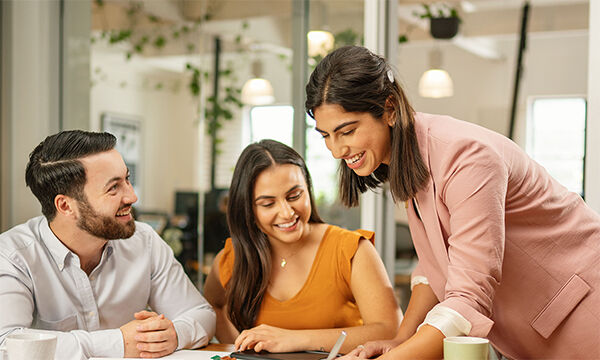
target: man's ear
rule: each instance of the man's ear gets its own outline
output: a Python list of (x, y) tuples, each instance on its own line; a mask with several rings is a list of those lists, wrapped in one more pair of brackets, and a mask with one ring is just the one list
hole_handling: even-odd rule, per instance
[(57, 212), (67, 217), (71, 217), (77, 214), (75, 203), (75, 199), (68, 196), (62, 194), (58, 194), (54, 200), (54, 204)]

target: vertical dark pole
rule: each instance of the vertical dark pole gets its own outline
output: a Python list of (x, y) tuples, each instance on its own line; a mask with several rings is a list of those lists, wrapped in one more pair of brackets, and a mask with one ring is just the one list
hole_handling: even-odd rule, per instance
[(220, 64), (221, 41), (219, 37), (215, 37), (215, 50), (213, 84), (213, 93), (214, 101), (212, 105), (213, 109), (213, 115), (209, 125), (211, 141), (211, 170), (210, 179), (211, 191), (215, 189), (215, 182), (217, 143), (217, 124), (219, 111), (217, 111), (219, 90)]
[(514, 127), (516, 119), (516, 112), (518, 100), (518, 95), (520, 82), (521, 78), (522, 68), (523, 68), (522, 63), (524, 51), (526, 47), (527, 31), (527, 26), (529, 10), (529, 2), (525, 2), (522, 12), (522, 17), (520, 37), (520, 42), (518, 52), (518, 56), (516, 70), (515, 80), (513, 92), (513, 96), (512, 103), (511, 114), (509, 126), (509, 138), (513, 140), (514, 134)]
[(306, 157), (306, 115), (304, 110), (305, 96), (305, 87), (308, 79), (307, 46), (308, 19), (309, 13), (309, 0), (292, 0), (292, 31), (293, 35), (292, 44), (293, 48), (292, 69), (292, 104), (294, 109), (293, 114), (293, 147), (302, 157)]

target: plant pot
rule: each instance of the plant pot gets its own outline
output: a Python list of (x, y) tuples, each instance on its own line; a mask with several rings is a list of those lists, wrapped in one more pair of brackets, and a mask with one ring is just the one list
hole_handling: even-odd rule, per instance
[(437, 39), (449, 39), (453, 37), (457, 34), (460, 20), (456, 17), (447, 17), (443, 18), (430, 18), (430, 32), (432, 36)]

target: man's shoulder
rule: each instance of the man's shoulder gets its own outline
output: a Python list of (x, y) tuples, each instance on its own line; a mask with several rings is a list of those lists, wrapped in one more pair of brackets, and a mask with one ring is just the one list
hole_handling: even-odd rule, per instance
[(46, 219), (42, 216), (39, 216), (31, 219), (24, 223), (17, 225), (1, 234), (0, 235), (0, 253), (6, 256), (9, 256), (16, 252), (35, 246), (38, 237), (40, 224)]
[(137, 221), (135, 222), (136, 226), (136, 229), (133, 236), (132, 237), (145, 241), (145, 242), (150, 241), (154, 241), (160, 238), (159, 236), (153, 228), (148, 224), (143, 222)]
[(132, 261), (148, 261), (153, 262), (159, 259), (164, 259), (169, 256), (170, 248), (152, 227), (147, 224), (136, 221), (136, 229), (134, 233), (130, 238), (115, 240), (109, 240), (110, 246), (120, 259), (122, 257), (133, 259)]

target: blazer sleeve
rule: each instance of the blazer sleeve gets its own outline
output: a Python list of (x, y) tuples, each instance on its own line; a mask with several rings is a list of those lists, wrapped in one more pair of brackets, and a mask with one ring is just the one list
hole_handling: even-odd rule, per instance
[(505, 202), (509, 173), (502, 156), (498, 150), (474, 141), (469, 143), (457, 142), (444, 157), (440, 195), (449, 212), (450, 235), (448, 239), (448, 253), (449, 263), (444, 298), (440, 305), (453, 309), (466, 318), (472, 325), (469, 335), (485, 337), (489, 332), (494, 322), (490, 319), (495, 292), (501, 280), (505, 241)]

